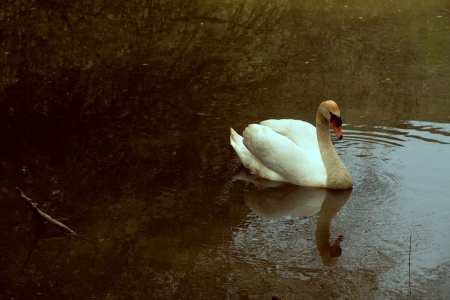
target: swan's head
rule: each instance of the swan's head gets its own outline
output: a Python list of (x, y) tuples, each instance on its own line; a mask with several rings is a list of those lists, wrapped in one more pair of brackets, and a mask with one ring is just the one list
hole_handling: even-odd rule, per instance
[(343, 138), (343, 134), (341, 130), (342, 121), (340, 115), (340, 111), (338, 105), (332, 100), (329, 100), (322, 102), (319, 107), (319, 110), (323, 117), (327, 119), (331, 124), (335, 133), (336, 137), (340, 140)]

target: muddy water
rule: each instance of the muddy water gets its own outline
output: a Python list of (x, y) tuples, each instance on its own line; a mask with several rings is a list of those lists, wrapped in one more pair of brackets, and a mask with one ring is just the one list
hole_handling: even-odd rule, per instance
[[(446, 1), (389, 1), (362, 5), (357, 1), (305, 1), (301, 5), (279, 1), (218, 7), (207, 1), (197, 6), (147, 6), (120, 3), (87, 13), (88, 7), (30, 7), (15, 18), (3, 18), (9, 22), (2, 45), (1, 109), (0, 186), (0, 299), (266, 299), (283, 295), (291, 299), (446, 299), (450, 293), (450, 260), (447, 249), (450, 245), (449, 163), (450, 159), (449, 51), (450, 9)], [(275, 184), (247, 176), (229, 143), (229, 127), (241, 132), (247, 124), (270, 118), (293, 118), (313, 122), (319, 102), (333, 98), (342, 110), (344, 139), (334, 144), (356, 183), (352, 190), (336, 191)], [(47, 226), (44, 233), (38, 231), (33, 216), (14, 192), (17, 185), (45, 211), (78, 232), (83, 238), (54, 236), (58, 231)], [(12, 15), (16, 6), (6, 6)]]

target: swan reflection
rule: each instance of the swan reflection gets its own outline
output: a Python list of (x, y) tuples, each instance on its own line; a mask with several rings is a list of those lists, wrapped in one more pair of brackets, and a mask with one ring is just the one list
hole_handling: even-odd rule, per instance
[(316, 231), (316, 243), (317, 249), (322, 259), (323, 264), (327, 266), (332, 266), (337, 264), (342, 251), (340, 244), (343, 240), (343, 236), (340, 236), (330, 244), (330, 232), (331, 222), (350, 196), (352, 189), (339, 190), (305, 187), (266, 180), (266, 179), (255, 177), (245, 172), (242, 172), (233, 178), (251, 182), (262, 188), (244, 193), (244, 200), (246, 204), (252, 211), (269, 219), (279, 219), (285, 217), (308, 217), (319, 213)]
[(337, 238), (331, 245), (330, 242), (330, 232), (331, 222), (350, 196), (352, 189), (345, 190), (327, 190), (326, 195), (319, 214), (316, 231), (316, 242), (317, 248), (322, 258), (323, 265), (332, 266), (337, 264), (342, 251), (340, 244), (343, 239), (342, 235)]

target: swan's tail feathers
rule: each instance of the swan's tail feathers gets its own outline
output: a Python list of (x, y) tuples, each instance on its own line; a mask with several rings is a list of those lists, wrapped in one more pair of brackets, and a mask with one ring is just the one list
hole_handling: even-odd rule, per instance
[(243, 137), (238, 134), (237, 133), (233, 128), (230, 128), (231, 135), (230, 136), (230, 143), (235, 149), (235, 147), (238, 143), (242, 143)]
[[(250, 134), (255, 130), (257, 131), (261, 129), (259, 125), (255, 126), (251, 125), (244, 130), (244, 138), (238, 134), (231, 128), (230, 129), (231, 134), (230, 137), (230, 143), (233, 147), (242, 163), (245, 168), (249, 169), (251, 173), (262, 177), (271, 179), (272, 180), (285, 181), (282, 177), (266, 167), (262, 162), (249, 151), (245, 144), (249, 144), (251, 139)], [(245, 136), (247, 135), (247, 141)]]
[(231, 135), (230, 136), (230, 143), (236, 152), (241, 161), (246, 168), (250, 168), (251, 164), (251, 161), (255, 159), (254, 158), (253, 156), (244, 144), (244, 138), (237, 133), (234, 129), (230, 128)]

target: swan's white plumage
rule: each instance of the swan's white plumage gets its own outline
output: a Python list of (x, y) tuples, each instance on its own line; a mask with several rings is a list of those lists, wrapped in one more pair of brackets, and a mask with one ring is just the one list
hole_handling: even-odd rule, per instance
[(323, 187), (326, 187), (327, 176), (324, 164), (322, 160), (314, 126), (306, 122), (295, 120), (269, 120), (256, 124), (251, 124), (244, 130), (243, 137), (240, 136), (231, 128), (231, 144), (235, 150), (245, 167), (249, 169), (252, 173), (267, 179), (289, 182), (297, 185)]
[(231, 133), (230, 140), (231, 144), (235, 150), (243, 165), (253, 173), (265, 178), (272, 180), (281, 181), (286, 181), (282, 177), (273, 171), (269, 169), (256, 157), (247, 149), (243, 142), (243, 137), (238, 134), (230, 127)]
[(251, 124), (243, 131), (243, 136), (238, 135), (232, 128), (230, 139), (232, 145), (244, 166), (254, 174), (267, 179), (292, 183), (297, 185), (338, 189), (352, 188), (353, 181), (347, 169), (340, 159), (332, 144), (329, 132), (330, 122), (339, 140), (343, 136), (340, 127), (342, 123), (339, 108), (334, 101), (329, 100), (321, 103), (316, 115), (316, 127), (308, 123), (297, 120), (267, 120), (257, 124)]

